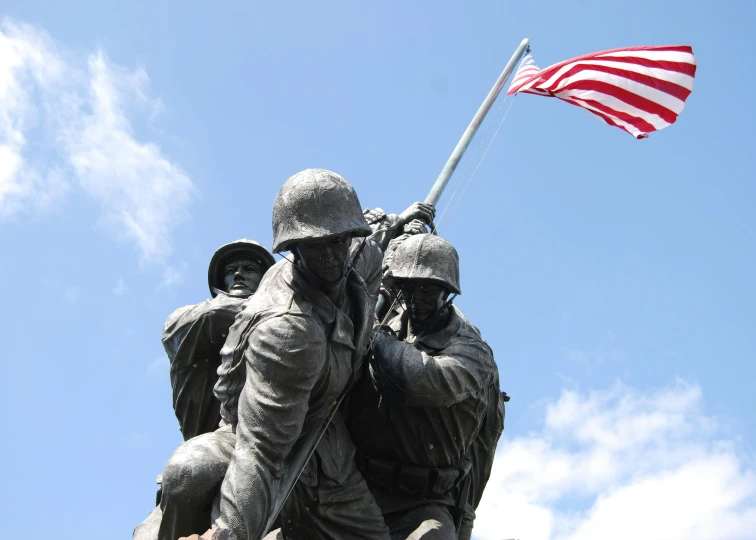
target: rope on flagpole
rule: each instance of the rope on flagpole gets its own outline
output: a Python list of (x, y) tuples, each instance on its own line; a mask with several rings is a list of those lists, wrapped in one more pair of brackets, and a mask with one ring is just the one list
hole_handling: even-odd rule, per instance
[[(481, 139), (471, 159), (467, 164), (465, 174), (460, 176), (460, 178), (452, 194), (449, 198), (443, 211), (437, 221), (441, 222), (449, 208), (457, 193), (462, 186), (464, 179), (470, 171), (478, 155), (486, 142), (495, 122), (490, 122), (484, 136)], [(505, 100), (501, 100), (498, 108), (495, 113), (497, 117), (501, 112)], [(431, 233), (434, 234), (436, 230), (435, 224)]]
[[(498, 134), (513, 104), (517, 94), (515, 94), (506, 110), (504, 115), (498, 125), (498, 126), (485, 151), (481, 157), (466, 184), (462, 192), (455, 203), (450, 214), (446, 218), (446, 222), (450, 219), (459, 203), (473, 180)], [(439, 223), (433, 229), (432, 233), (436, 233), (443, 223), (444, 214), (457, 190), (455, 188), (455, 191), (447, 204), (447, 206), (439, 219)], [(481, 146), (488, 134), (488, 132), (481, 142)], [(489, 131), (492, 126), (493, 124), (489, 127)], [(503, 106), (503, 101), (501, 106)]]

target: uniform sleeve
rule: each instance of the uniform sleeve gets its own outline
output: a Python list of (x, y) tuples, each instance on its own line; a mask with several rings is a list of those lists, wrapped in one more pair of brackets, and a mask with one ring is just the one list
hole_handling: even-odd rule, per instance
[(367, 209), (362, 212), (373, 232), (368, 238), (355, 238), (351, 247), (353, 255), (364, 241), (361, 253), (355, 264), (355, 269), (364, 280), (370, 294), (376, 297), (380, 288), (381, 280), (385, 265), (384, 255), (391, 241), (401, 234), (402, 222), (398, 215), (385, 213), (382, 209), (378, 208), (373, 210)]
[(220, 362), (220, 352), (236, 314), (232, 306), (222, 309), (207, 309), (198, 315), (195, 321), (183, 329), (180, 343), (171, 362), (170, 375), (173, 393), (173, 406), (184, 440), (217, 428), (219, 404), (214, 398), (212, 389), (217, 379), (217, 369)]
[(229, 521), (238, 525), (237, 531), (244, 530), (244, 538), (261, 538), (272, 510), (275, 478), (279, 476), (292, 449), (301, 434), (311, 392), (318, 381), (326, 360), (326, 342), (321, 329), (302, 316), (286, 314), (261, 323), (250, 335), (244, 353), (247, 377), (238, 404), (237, 441), (233, 458), (224, 482), (224, 491), (230, 493), (235, 502)]
[(492, 353), (485, 343), (471, 337), (457, 336), (448, 347), (433, 356), (384, 332), (378, 332), (373, 343), (376, 375), (405, 395), (407, 405), (446, 407), (462, 401), (486, 387), (491, 376)]
[(383, 253), (379, 245), (372, 240), (373, 239), (369, 237), (365, 239), (361, 238), (355, 238), (352, 242), (352, 256), (354, 256), (364, 241), (359, 257), (355, 261), (354, 269), (363, 280), (370, 295), (376, 298), (380, 288), (382, 276), (382, 271)]
[(169, 315), (163, 327), (161, 340), (171, 363), (172, 363), (185, 332), (185, 328), (188, 324), (184, 320), (186, 314), (190, 312), (195, 306), (193, 305), (188, 305), (177, 309)]
[(373, 232), (371, 238), (380, 248), (384, 253), (387, 248), (390, 241), (401, 234), (403, 224), (398, 214), (389, 214), (378, 208), (373, 210), (367, 209), (362, 213)]

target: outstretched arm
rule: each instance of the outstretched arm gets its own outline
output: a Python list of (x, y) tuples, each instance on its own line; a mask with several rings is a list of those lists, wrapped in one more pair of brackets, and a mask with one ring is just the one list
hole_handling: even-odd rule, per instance
[(400, 214), (388, 214), (379, 208), (372, 210), (366, 210), (364, 213), (365, 217), (373, 232), (371, 239), (379, 245), (383, 252), (387, 249), (389, 242), (404, 232), (404, 226), (409, 224), (414, 220), (419, 220), (428, 225), (432, 224), (435, 214), (435, 208), (431, 205), (420, 202), (415, 202)]

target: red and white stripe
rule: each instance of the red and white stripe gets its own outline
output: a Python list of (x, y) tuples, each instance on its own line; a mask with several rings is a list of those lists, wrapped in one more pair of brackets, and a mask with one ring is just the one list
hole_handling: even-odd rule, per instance
[(507, 95), (522, 92), (558, 98), (592, 112), (611, 125), (618, 127), (640, 139), (675, 122), (692, 90), (696, 67), (695, 57), (690, 46), (656, 46), (623, 48), (593, 53), (559, 63), (539, 71), (531, 55), (526, 55), (515, 74)]

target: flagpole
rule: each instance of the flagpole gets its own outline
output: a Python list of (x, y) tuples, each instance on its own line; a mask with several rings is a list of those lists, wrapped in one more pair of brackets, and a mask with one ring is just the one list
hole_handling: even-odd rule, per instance
[(463, 155), (491, 107), (498, 96), (511, 73), (520, 59), (529, 47), (529, 39), (525, 37), (520, 44), (488, 94), (460, 139), (428, 194), (424, 202), (435, 206), (449, 181)]

